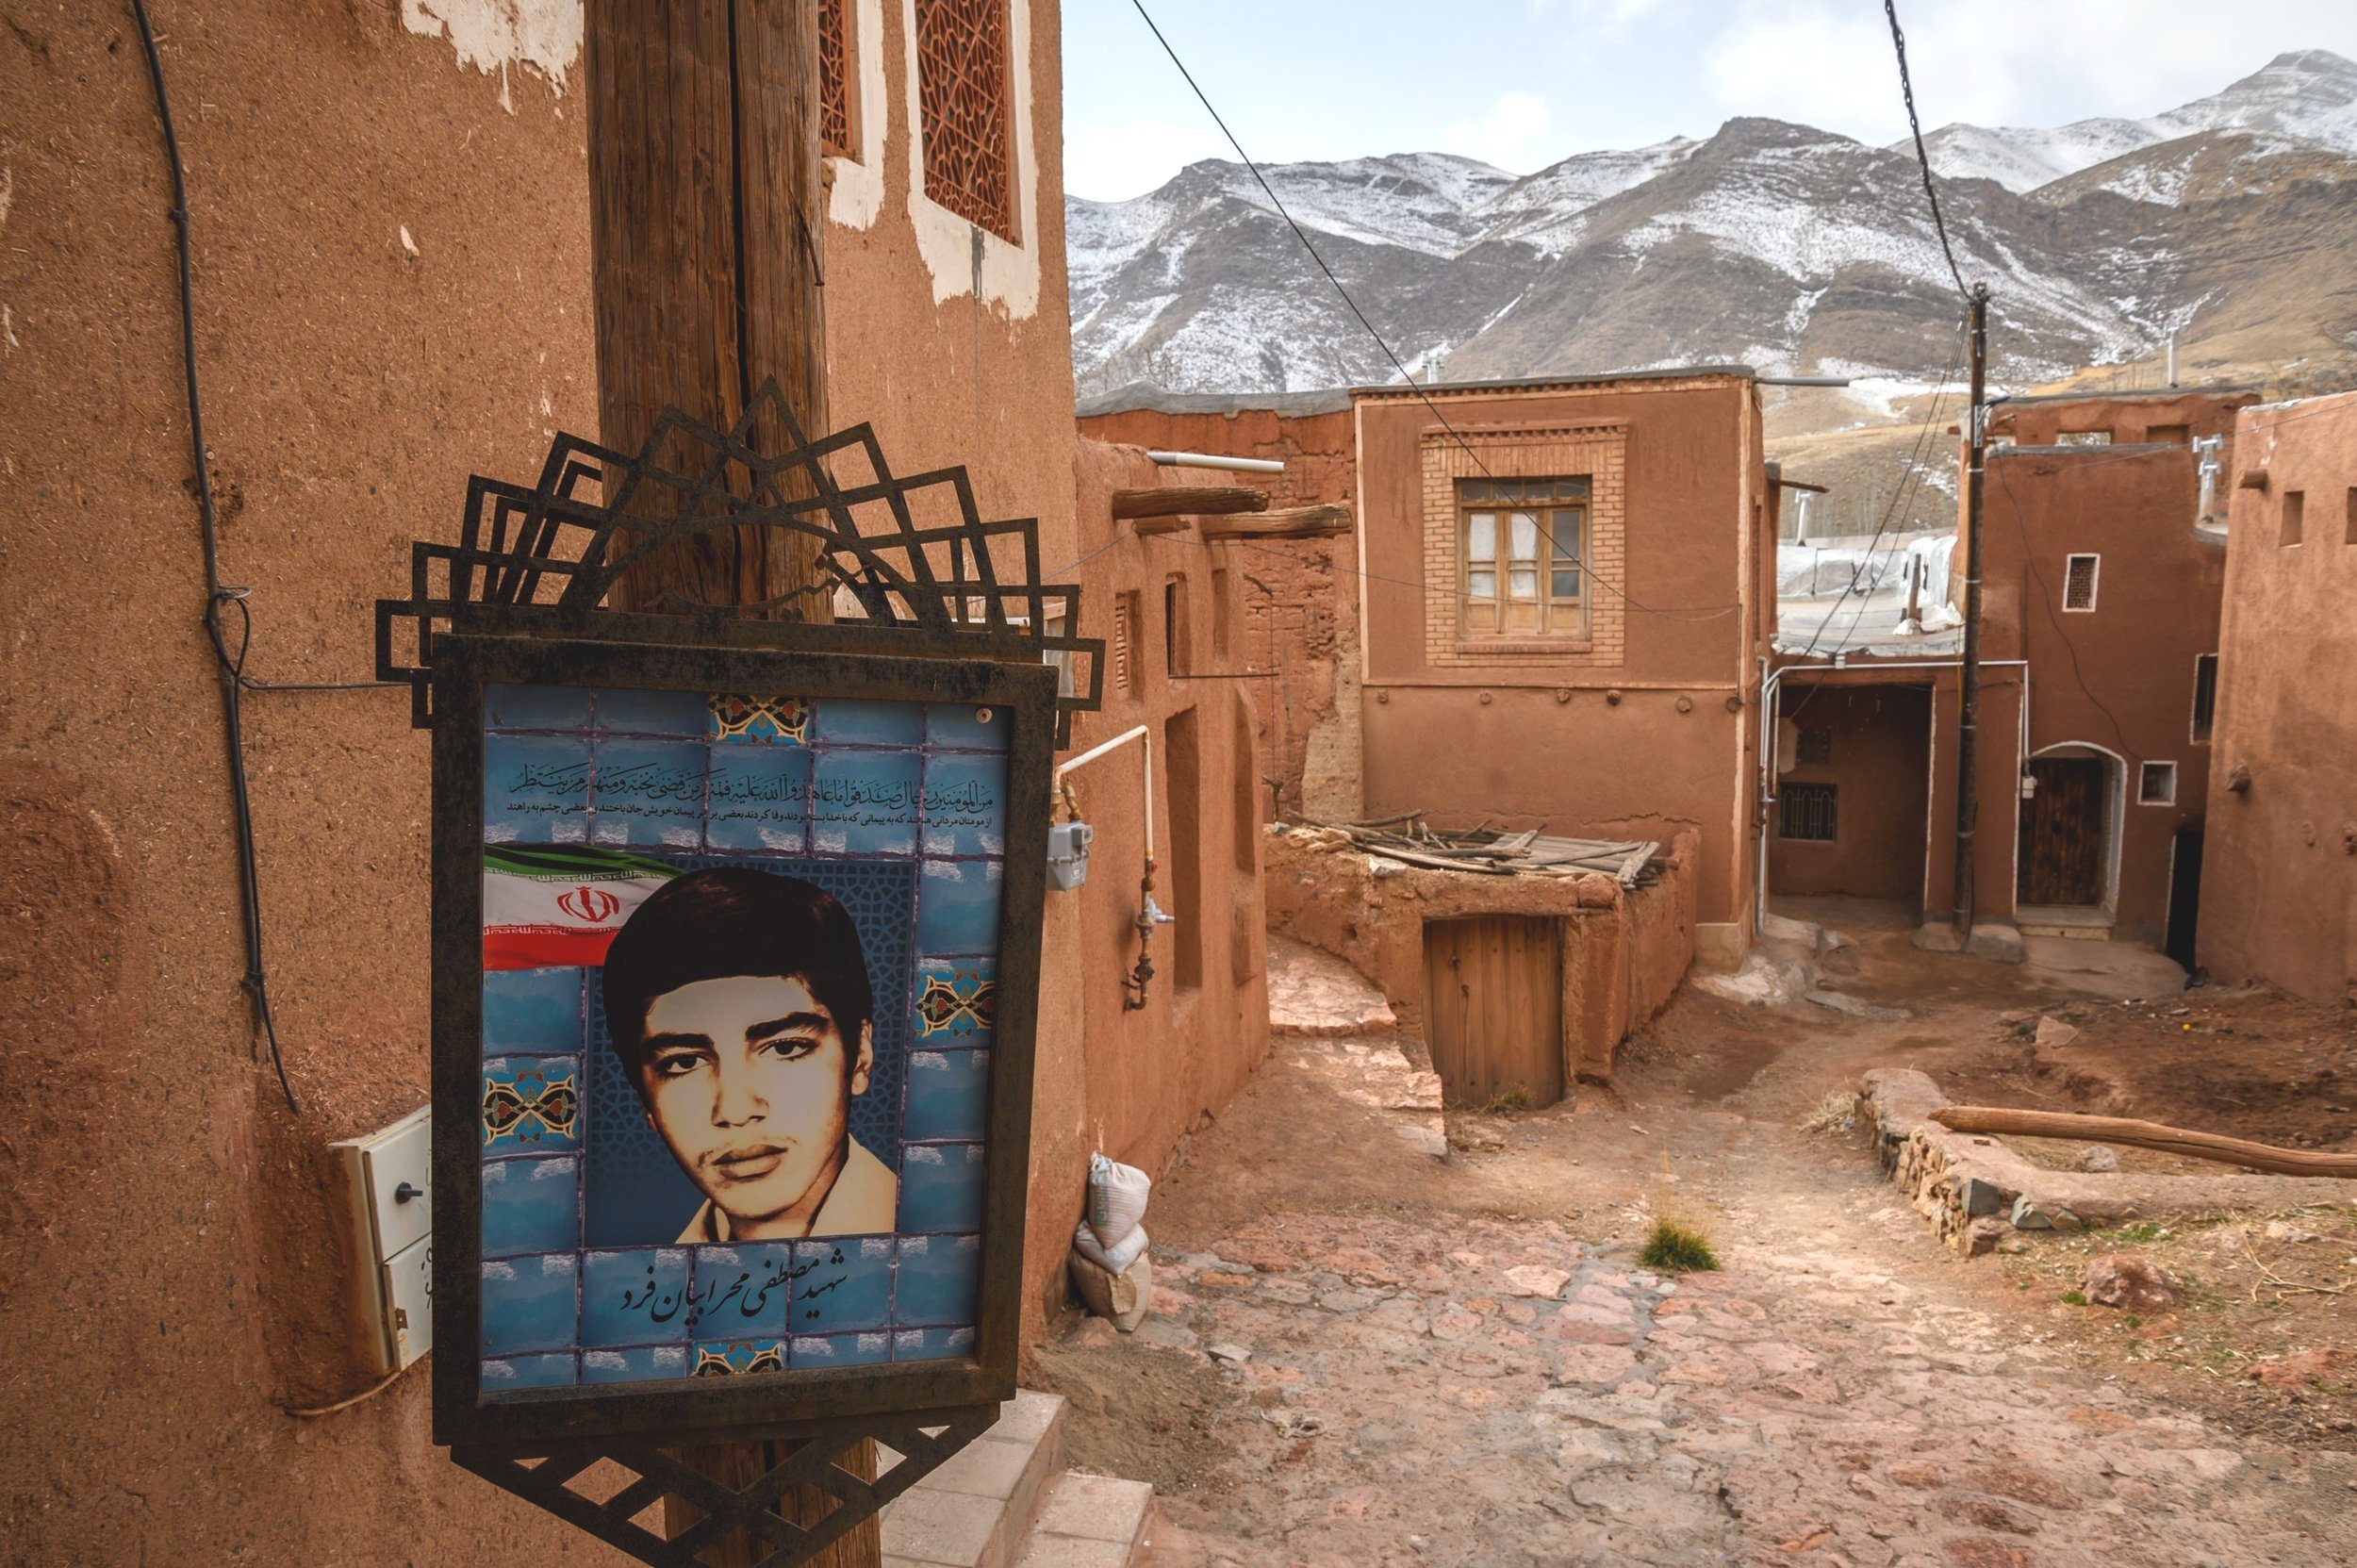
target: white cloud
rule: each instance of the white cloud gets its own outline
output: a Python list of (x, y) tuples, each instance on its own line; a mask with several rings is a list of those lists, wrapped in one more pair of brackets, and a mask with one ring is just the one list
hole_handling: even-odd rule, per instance
[(1547, 104), (1535, 92), (1514, 89), (1498, 97), (1481, 120), (1452, 123), (1441, 132), (1441, 143), (1445, 150), (1475, 157), (1520, 173), (1528, 167), (1525, 155), (1542, 149), (1553, 121)]

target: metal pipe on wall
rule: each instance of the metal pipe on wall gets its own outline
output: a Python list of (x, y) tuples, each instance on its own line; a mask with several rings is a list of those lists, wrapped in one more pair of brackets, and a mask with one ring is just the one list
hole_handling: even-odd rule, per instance
[(1260, 473), (1282, 473), (1286, 464), (1280, 460), (1172, 451), (1151, 450), (1146, 455), (1159, 466), (1204, 469)]

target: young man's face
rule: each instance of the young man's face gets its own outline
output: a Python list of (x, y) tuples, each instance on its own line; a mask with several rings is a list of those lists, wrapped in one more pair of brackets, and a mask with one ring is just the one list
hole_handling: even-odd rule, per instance
[(691, 1179), (730, 1220), (730, 1234), (750, 1240), (804, 1234), (841, 1169), (846, 1153), (849, 1099), (867, 1088), (872, 1063), (872, 1027), (864, 1025), (855, 1046), (848, 1046), (834, 1018), (799, 978), (745, 976), (697, 982), (657, 996), (648, 1008), (640, 1071), (651, 1122)]

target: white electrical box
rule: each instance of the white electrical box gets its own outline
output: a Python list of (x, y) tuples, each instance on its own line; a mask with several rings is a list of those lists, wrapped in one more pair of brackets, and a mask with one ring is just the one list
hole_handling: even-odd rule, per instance
[(406, 1368), (432, 1348), (431, 1283), (431, 1108), (421, 1108), (375, 1134), (333, 1144), (343, 1163), (360, 1277), (354, 1294), (361, 1307), (363, 1338), (380, 1374)]

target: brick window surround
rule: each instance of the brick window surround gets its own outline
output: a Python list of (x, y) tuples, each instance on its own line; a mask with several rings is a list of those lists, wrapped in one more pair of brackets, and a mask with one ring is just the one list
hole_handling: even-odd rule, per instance
[[(1619, 668), (1625, 657), (1625, 462), (1627, 425), (1622, 420), (1427, 429), (1421, 433), (1425, 661), (1429, 668)], [(1574, 478), (1589, 478), (1588, 534), (1582, 557), (1590, 574), (1583, 586), (1590, 605), (1585, 628), (1571, 635), (1526, 636), (1488, 634), (1466, 636), (1459, 632), (1460, 538), (1459, 480)]]

